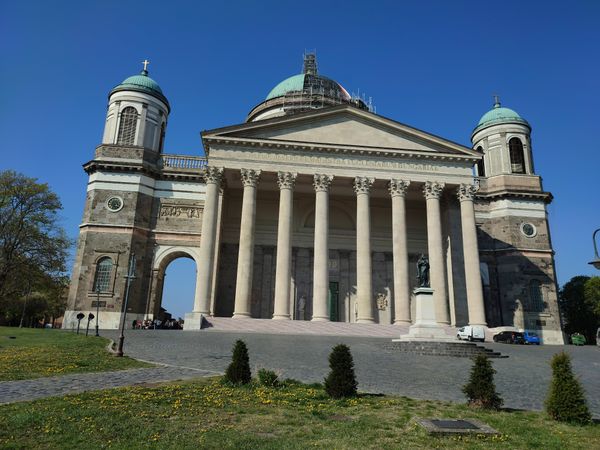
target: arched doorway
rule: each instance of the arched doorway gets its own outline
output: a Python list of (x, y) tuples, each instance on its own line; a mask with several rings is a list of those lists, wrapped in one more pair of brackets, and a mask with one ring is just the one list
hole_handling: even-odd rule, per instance
[(162, 327), (173, 328), (179, 328), (185, 313), (192, 311), (194, 306), (196, 287), (198, 252), (197, 248), (167, 246), (157, 246), (153, 268), (153, 287), (154, 293), (151, 297), (148, 313), (152, 315), (152, 319), (158, 319)]

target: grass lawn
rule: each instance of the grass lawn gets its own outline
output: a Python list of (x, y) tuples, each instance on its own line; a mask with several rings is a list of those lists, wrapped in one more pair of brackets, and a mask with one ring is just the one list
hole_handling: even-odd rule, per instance
[(126, 357), (117, 358), (105, 351), (109, 341), (104, 338), (97, 338), (92, 335), (86, 338), (84, 334), (77, 335), (71, 332), (61, 330), (0, 327), (0, 381), (28, 379), (52, 376), (71, 373), (92, 372), (116, 370), (138, 367), (149, 367), (150, 365)]
[[(224, 386), (215, 379), (116, 389), (7, 405), (0, 408), (0, 448), (131, 448), (150, 447), (154, 448), (275, 449), (302, 449), (311, 448), (344, 449), (430, 448), (457, 449), (471, 448), (482, 449), (585, 449), (600, 448), (600, 425), (572, 426), (551, 421), (541, 412), (486, 412), (469, 409), (466, 405), (432, 401), (418, 401), (402, 397), (368, 396), (345, 400), (330, 400), (320, 387), (298, 385), (281, 388), (249, 387), (235, 388)], [(431, 437), (413, 422), (414, 417), (435, 418), (479, 418), (503, 434), (496, 437)]]

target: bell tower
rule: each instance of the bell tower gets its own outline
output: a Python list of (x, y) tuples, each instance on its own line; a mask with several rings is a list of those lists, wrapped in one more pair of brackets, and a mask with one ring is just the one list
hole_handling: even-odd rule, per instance
[(546, 343), (563, 343), (557, 299), (557, 287), (553, 253), (548, 222), (547, 204), (552, 201), (552, 194), (543, 190), (541, 177), (535, 173), (531, 145), (531, 125), (514, 110), (501, 106), (498, 96), (494, 96), (493, 108), (483, 115), (474, 130), (471, 137), (473, 148), (484, 156), (476, 167), (480, 185), (475, 210), (477, 225), (482, 277), (488, 323), (491, 327), (506, 326), (538, 332)]

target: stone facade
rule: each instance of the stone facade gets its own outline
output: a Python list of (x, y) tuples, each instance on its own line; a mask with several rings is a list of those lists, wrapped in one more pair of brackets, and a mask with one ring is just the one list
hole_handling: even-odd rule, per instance
[[(152, 138), (136, 135), (138, 140), (127, 145), (107, 141), (97, 148), (94, 159), (84, 165), (89, 181), (65, 324), (72, 327), (77, 313), (95, 312), (96, 302), (100, 298), (100, 327), (117, 328), (125, 296), (128, 262), (135, 252), (136, 272), (129, 292), (128, 321), (158, 317), (166, 266), (178, 257), (193, 258), (197, 267), (194, 309), (186, 317), (186, 329), (198, 329), (203, 315), (302, 320), (326, 320), (350, 322), (409, 323), (415, 314), (416, 262), (421, 254), (429, 255), (436, 321), (454, 326), (470, 323), (493, 327), (510, 326), (540, 331), (546, 343), (562, 343), (552, 248), (548, 230), (546, 207), (552, 196), (542, 190), (540, 178), (533, 173), (528, 128), (521, 124), (485, 127), (473, 135), (474, 150), (349, 105), (344, 104), (202, 132), (206, 158), (162, 154), (154, 126)], [(527, 173), (513, 174), (505, 140), (520, 133), (524, 136)], [(109, 283), (99, 281), (98, 262), (107, 257), (112, 263)], [(107, 139), (120, 127), (115, 104), (109, 108)], [(489, 173), (474, 177), (473, 166), (482, 160)], [(167, 121), (167, 106), (153, 118)]]

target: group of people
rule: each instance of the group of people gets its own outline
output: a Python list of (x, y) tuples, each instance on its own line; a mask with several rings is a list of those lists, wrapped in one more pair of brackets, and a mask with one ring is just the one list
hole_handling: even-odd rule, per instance
[(162, 321), (159, 319), (150, 320), (148, 319), (146, 320), (134, 320), (132, 325), (133, 329), (166, 329), (181, 330), (183, 327), (183, 322), (180, 318), (179, 320), (173, 319), (169, 319)]

